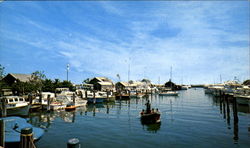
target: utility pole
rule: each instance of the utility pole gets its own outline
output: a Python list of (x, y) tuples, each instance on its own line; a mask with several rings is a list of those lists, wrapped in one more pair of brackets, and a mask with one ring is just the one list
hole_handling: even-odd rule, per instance
[(220, 83), (222, 83), (222, 77), (220, 73)]
[(67, 64), (67, 82), (68, 80), (68, 74), (69, 68), (69, 64)]

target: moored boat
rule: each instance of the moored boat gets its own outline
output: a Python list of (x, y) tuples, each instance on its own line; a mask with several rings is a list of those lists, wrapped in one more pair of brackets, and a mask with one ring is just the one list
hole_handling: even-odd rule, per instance
[(159, 95), (162, 96), (178, 96), (179, 93), (176, 91), (166, 91), (164, 92), (160, 92)]
[(26, 119), (19, 117), (11, 116), (13, 117), (8, 117), (0, 118), (0, 120), (4, 120), (5, 124), (5, 143), (8, 144), (19, 143), (20, 141), (20, 134), (22, 129), (25, 128), (32, 128), (33, 132), (33, 137), (35, 141), (39, 140), (42, 136), (44, 134), (44, 130), (40, 128), (32, 126), (31, 124), (27, 123)]
[[(19, 115), (20, 116), (27, 116), (29, 112), (30, 106), (28, 102), (23, 98), (18, 96), (5, 96), (6, 102), (7, 116)], [(3, 99), (3, 97), (0, 98)]]
[(99, 92), (92, 93), (88, 93), (87, 95), (88, 103), (95, 103), (93, 104), (98, 103), (102, 103), (107, 101), (107, 93), (105, 92), (97, 91)]
[(238, 104), (243, 105), (249, 105), (250, 107), (250, 95), (246, 96), (248, 95), (234, 95), (234, 97), (235, 97)]
[(77, 107), (74, 103), (70, 103), (66, 105), (65, 110), (67, 111), (71, 111), (76, 109)]

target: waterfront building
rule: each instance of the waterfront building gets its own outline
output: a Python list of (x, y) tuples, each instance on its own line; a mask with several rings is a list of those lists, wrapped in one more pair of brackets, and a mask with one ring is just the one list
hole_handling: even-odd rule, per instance
[(171, 79), (167, 82), (166, 82), (164, 86), (166, 87), (164, 88), (168, 88), (172, 90), (180, 90), (181, 88), (181, 86), (179, 86), (172, 82)]
[(22, 74), (10, 73), (6, 75), (3, 79), (3, 81), (5, 81), (9, 86), (10, 84), (10, 86), (18, 81), (23, 82), (27, 82), (31, 80), (31, 74)]
[(95, 91), (96, 90), (101, 91), (108, 90), (112, 90), (114, 89), (114, 85), (112, 81), (109, 79), (105, 77), (96, 77), (92, 78), (89, 82), (89, 84), (92, 84)]

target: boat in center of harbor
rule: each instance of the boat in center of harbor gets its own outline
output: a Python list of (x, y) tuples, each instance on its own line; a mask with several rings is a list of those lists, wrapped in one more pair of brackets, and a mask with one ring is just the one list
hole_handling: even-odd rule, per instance
[(143, 109), (141, 113), (140, 112), (141, 116), (141, 122), (145, 124), (155, 123), (159, 123), (161, 122), (160, 118), (160, 114), (161, 115), (158, 109), (154, 110), (153, 108), (151, 111), (151, 105), (149, 101), (149, 99), (145, 105), (146, 105), (146, 110)]

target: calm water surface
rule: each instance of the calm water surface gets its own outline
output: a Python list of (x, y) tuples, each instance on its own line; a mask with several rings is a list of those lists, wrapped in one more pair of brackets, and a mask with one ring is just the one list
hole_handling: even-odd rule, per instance
[(67, 140), (71, 138), (76, 137), (80, 140), (82, 147), (97, 148), (103, 147), (116, 148), (122, 148), (141, 147), (145, 148), (158, 147), (166, 148), (167, 147), (216, 147), (250, 147), (250, 110), (248, 106), (238, 106), (238, 113), (239, 122), (234, 122), (232, 104), (229, 105), (229, 112), (220, 105), (219, 101), (211, 96), (205, 95), (203, 89), (190, 89), (185, 91), (181, 91), (178, 97), (161, 96), (155, 95), (149, 97), (153, 108), (158, 108), (161, 112), (161, 124), (145, 125), (140, 124), (139, 112), (145, 107), (146, 99), (132, 99), (129, 101), (117, 101), (109, 104), (89, 105), (85, 107), (79, 108), (74, 112), (65, 112), (65, 111), (45, 113), (46, 112), (37, 112), (30, 115), (29, 122), (36, 126), (41, 127), (45, 129), (45, 135), (36, 144), (38, 148), (45, 148), (66, 147)]

